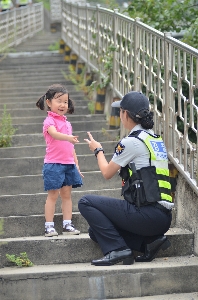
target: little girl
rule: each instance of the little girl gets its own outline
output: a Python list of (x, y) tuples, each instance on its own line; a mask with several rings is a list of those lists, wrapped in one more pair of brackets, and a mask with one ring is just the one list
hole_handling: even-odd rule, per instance
[(57, 84), (50, 86), (46, 93), (37, 101), (36, 106), (44, 111), (46, 103), (48, 110), (48, 115), (43, 123), (43, 133), (46, 143), (46, 154), (44, 160), (43, 171), (44, 188), (48, 193), (45, 206), (45, 237), (59, 236), (54, 227), (54, 223), (53, 220), (55, 211), (55, 207), (58, 196), (60, 195), (62, 201), (63, 225), (63, 234), (73, 234), (75, 235), (81, 232), (75, 228), (71, 221), (72, 215), (72, 209), (71, 192), (72, 188), (80, 187), (83, 183), (81, 177), (83, 177), (79, 169), (77, 157), (75, 152), (74, 145), (79, 142), (78, 140), (78, 136), (73, 136), (71, 123), (67, 121), (65, 114), (67, 113), (72, 114), (74, 111), (74, 106), (72, 101), (69, 97), (69, 94), (65, 87)]

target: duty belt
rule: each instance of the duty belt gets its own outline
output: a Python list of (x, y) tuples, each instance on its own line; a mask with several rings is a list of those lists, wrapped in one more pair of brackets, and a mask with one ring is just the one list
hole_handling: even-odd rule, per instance
[(162, 205), (157, 202), (155, 203), (149, 205), (151, 205), (159, 209), (167, 214), (169, 214), (170, 213), (172, 209), (168, 209), (166, 208)]

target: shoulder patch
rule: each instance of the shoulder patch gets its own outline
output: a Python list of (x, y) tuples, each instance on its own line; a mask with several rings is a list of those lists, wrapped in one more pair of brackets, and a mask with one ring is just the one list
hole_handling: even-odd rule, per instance
[(125, 145), (124, 145), (120, 142), (119, 142), (116, 147), (115, 149), (115, 153), (117, 156), (121, 154), (124, 150), (125, 149)]

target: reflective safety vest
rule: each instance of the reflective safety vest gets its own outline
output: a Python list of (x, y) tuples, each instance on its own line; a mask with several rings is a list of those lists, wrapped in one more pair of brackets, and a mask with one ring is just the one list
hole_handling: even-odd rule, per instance
[(12, 2), (11, 0), (1, 0), (0, 5), (1, 3), (1, 8), (4, 10), (10, 9)]
[[(134, 173), (130, 167), (130, 163), (127, 167), (129, 176), (125, 182), (123, 186), (123, 192), (124, 198), (129, 196), (129, 189), (133, 193), (137, 192), (137, 188), (141, 188), (139, 192), (140, 197), (139, 202), (141, 205), (145, 205), (159, 201), (165, 201), (172, 202), (171, 191), (171, 187), (169, 175), (168, 163), (167, 152), (164, 143), (162, 139), (159, 135), (151, 134), (143, 130), (139, 130), (131, 133), (128, 137), (133, 137), (138, 139), (144, 143), (147, 147), (151, 156), (149, 160), (150, 166), (142, 168)], [(121, 167), (121, 174), (123, 171)], [(134, 199), (138, 196), (136, 195)], [(125, 173), (126, 175), (126, 168)]]

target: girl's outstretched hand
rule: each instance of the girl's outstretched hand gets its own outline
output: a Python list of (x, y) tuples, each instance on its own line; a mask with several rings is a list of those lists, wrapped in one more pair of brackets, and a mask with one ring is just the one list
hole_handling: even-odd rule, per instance
[(84, 141), (86, 141), (88, 143), (89, 147), (92, 152), (97, 148), (101, 148), (102, 146), (100, 143), (93, 139), (93, 137), (90, 132), (87, 132), (87, 133), (89, 137), (89, 139), (84, 139)]
[(79, 143), (78, 136), (69, 135), (66, 137), (68, 137), (67, 141), (68, 141), (74, 145), (77, 143)]

